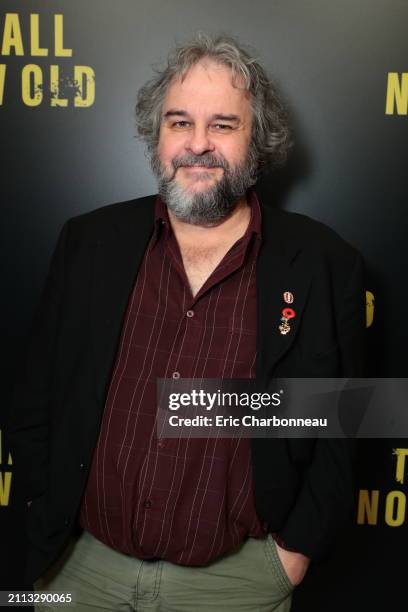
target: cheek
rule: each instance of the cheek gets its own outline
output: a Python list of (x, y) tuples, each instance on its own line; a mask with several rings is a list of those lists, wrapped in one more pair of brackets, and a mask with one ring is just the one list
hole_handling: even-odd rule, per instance
[(158, 155), (161, 160), (165, 165), (170, 163), (176, 156), (180, 154), (180, 147), (178, 143), (174, 140), (170, 141), (166, 138), (167, 139), (159, 139), (157, 150)]
[(167, 156), (167, 151), (172, 148), (171, 147), (171, 139), (166, 131), (162, 128), (159, 133), (159, 137), (158, 141), (157, 150), (160, 155)]
[(158, 147), (159, 147), (164, 151), (171, 151), (179, 148), (184, 142), (186, 137), (183, 131), (177, 132), (170, 129), (165, 126), (163, 126), (159, 133)]
[(235, 146), (229, 147), (222, 151), (221, 152), (227, 160), (229, 160), (232, 164), (236, 165), (242, 162), (245, 158), (247, 153), (248, 147), (245, 141), (239, 143), (235, 143)]

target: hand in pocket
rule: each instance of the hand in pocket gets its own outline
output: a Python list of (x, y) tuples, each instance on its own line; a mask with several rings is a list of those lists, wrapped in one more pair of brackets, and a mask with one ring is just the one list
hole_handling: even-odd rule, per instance
[(298, 586), (302, 581), (307, 571), (311, 559), (301, 553), (288, 551), (279, 546), (275, 541), (276, 548), (279, 558), (288, 578), (293, 586)]

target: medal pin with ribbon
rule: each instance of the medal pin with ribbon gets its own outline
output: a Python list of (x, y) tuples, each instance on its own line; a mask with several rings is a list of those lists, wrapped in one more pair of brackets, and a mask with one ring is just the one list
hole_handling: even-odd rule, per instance
[(291, 330), (291, 326), (289, 324), (289, 320), (295, 317), (296, 315), (295, 310), (291, 308), (284, 308), (282, 311), (281, 323), (279, 326), (279, 330), (282, 335), (286, 335)]

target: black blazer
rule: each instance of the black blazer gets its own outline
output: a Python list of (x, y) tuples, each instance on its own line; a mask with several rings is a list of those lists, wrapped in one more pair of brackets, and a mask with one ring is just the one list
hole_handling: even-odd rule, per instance
[[(6, 433), (17, 466), (23, 475), (25, 498), (34, 500), (25, 514), (29, 545), (26, 575), (27, 582), (35, 581), (60, 554), (72, 533), (79, 530), (78, 512), (97, 438), (124, 314), (137, 272), (153, 228), (154, 195), (105, 207), (69, 220), (64, 226), (57, 244), (41, 302), (33, 324), (24, 361), (19, 369), (18, 383)], [(326, 226), (305, 216), (269, 208), (262, 204), (262, 243), (257, 263), (257, 379), (267, 381), (274, 377), (362, 377), (365, 302), (362, 259), (357, 251)], [(315, 559), (325, 555), (337, 528), (349, 515), (353, 498), (352, 454), (348, 440), (322, 439), (255, 439), (251, 440), (255, 502), (258, 516), (290, 546)], [(291, 332), (283, 336), (279, 331), (284, 291), (290, 291), (295, 295), (296, 318), (291, 320)]]

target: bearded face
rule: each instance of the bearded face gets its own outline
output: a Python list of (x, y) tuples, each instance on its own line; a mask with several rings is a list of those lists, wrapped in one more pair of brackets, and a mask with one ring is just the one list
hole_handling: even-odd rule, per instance
[(252, 143), (252, 111), (248, 94), (244, 88), (232, 82), (231, 72), (227, 67), (208, 60), (198, 62), (182, 77), (175, 79), (170, 85), (164, 99), (158, 146), (151, 159), (152, 168), (158, 180), (158, 190), (169, 209), (178, 219), (188, 223), (205, 225), (218, 223), (230, 215), (249, 187), (256, 182), (257, 166), (257, 155)]

